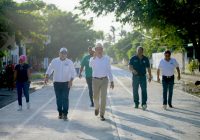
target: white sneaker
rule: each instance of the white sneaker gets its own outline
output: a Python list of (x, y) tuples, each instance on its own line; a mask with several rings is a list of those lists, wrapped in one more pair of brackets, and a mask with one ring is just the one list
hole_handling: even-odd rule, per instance
[(19, 107), (17, 111), (22, 111), (22, 106), (20, 104)]
[(167, 105), (163, 105), (163, 109), (166, 110), (167, 110)]
[(147, 105), (145, 104), (146, 105), (142, 105), (142, 109), (145, 110), (147, 109)]
[(25, 103), (27, 104), (27, 109), (30, 109), (30, 103), (29, 102)]

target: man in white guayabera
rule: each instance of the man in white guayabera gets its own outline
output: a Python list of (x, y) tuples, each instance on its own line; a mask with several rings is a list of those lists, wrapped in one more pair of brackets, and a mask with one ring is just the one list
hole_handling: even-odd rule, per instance
[(68, 118), (67, 119), (69, 104), (69, 92), (72, 85), (73, 79), (75, 78), (76, 74), (76, 73), (73, 62), (69, 59), (67, 57), (67, 49), (65, 48), (61, 48), (59, 52), (59, 57), (53, 59), (49, 65), (47, 71), (46, 70), (45, 83), (49, 82), (48, 81), (48, 77), (53, 73), (53, 81), (54, 89), (56, 97), (57, 109), (59, 114), (58, 118), (61, 119), (67, 120)]
[(92, 58), (90, 58), (90, 62), (89, 64), (92, 68), (92, 72), (93, 80), (92, 78), (93, 93), (95, 112), (96, 117), (99, 113), (99, 109), (100, 111), (100, 117), (103, 122), (105, 119), (104, 117), (106, 105), (106, 99), (107, 93), (108, 81), (110, 81), (110, 88), (114, 88), (113, 76), (111, 72), (111, 70), (110, 59), (106, 56), (103, 55), (103, 48), (102, 44), (98, 43), (95, 48), (95, 50), (94, 54)]

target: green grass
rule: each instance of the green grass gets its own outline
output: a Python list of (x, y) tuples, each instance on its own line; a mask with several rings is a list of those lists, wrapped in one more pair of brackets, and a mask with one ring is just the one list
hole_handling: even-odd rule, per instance
[(120, 68), (126, 70), (128, 70), (128, 65), (124, 65), (124, 64), (119, 63), (117, 64), (112, 64), (112, 65)]
[(44, 73), (32, 73), (31, 78), (31, 80), (36, 80), (45, 78), (44, 77)]

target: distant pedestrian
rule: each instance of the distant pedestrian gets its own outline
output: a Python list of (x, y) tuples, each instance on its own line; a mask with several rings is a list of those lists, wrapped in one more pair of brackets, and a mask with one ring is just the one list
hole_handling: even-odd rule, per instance
[(89, 47), (88, 50), (89, 55), (87, 55), (84, 57), (83, 58), (81, 62), (81, 66), (79, 76), (80, 79), (82, 76), (82, 72), (85, 67), (85, 76), (89, 91), (89, 95), (91, 103), (90, 107), (91, 106), (92, 107), (94, 106), (93, 97), (92, 82), (92, 69), (89, 65), (90, 58), (93, 57), (94, 50), (93, 52), (92, 47)]
[[(176, 68), (178, 75), (177, 79), (180, 80), (180, 71), (178, 62), (173, 58), (171, 58), (171, 52), (168, 50), (167, 49), (164, 53), (165, 58), (161, 60), (158, 67), (157, 72), (157, 81), (160, 82), (160, 69), (162, 72), (162, 79), (163, 95), (163, 107), (166, 111), (167, 107), (167, 102), (169, 106), (171, 108), (173, 108), (172, 103), (173, 90), (174, 84), (174, 71)], [(168, 91), (169, 93), (167, 96)]]
[(10, 60), (8, 63), (8, 64), (5, 69), (6, 73), (6, 74), (7, 83), (6, 81), (7, 85), (9, 91), (12, 90), (13, 90), (14, 86), (14, 66)]
[(73, 79), (75, 78), (76, 74), (76, 73), (73, 62), (69, 59), (67, 57), (67, 49), (65, 48), (61, 48), (59, 52), (59, 57), (53, 59), (49, 65), (45, 76), (45, 83), (49, 82), (48, 81), (49, 76), (53, 73), (53, 81), (54, 89), (56, 97), (57, 109), (59, 114), (57, 118), (66, 120), (68, 119), (67, 114), (68, 116), (69, 100), (69, 93), (71, 86), (72, 88)]
[(103, 48), (102, 44), (98, 43), (95, 48), (95, 52), (93, 57), (91, 59), (90, 57), (90, 62), (89, 64), (92, 68), (92, 75), (93, 77), (92, 82), (93, 90), (94, 96), (93, 94), (95, 109), (95, 113), (96, 117), (99, 113), (99, 109), (100, 111), (100, 117), (103, 122), (105, 119), (104, 117), (106, 105), (107, 90), (108, 84), (108, 79), (109, 77), (110, 84), (110, 88), (114, 88), (113, 76), (111, 72), (111, 68), (110, 59), (106, 56), (103, 55)]
[(77, 60), (74, 62), (74, 66), (76, 70), (76, 74), (79, 75), (79, 71), (81, 67), (81, 64), (79, 60)]
[(137, 54), (132, 57), (129, 62), (129, 69), (132, 73), (132, 78), (133, 94), (134, 98), (135, 108), (138, 108), (139, 106), (139, 96), (138, 92), (139, 84), (141, 88), (142, 100), (142, 109), (145, 110), (146, 110), (147, 106), (147, 83), (146, 68), (148, 71), (148, 75), (149, 73), (148, 80), (150, 82), (152, 77), (151, 72), (149, 60), (145, 55), (144, 57), (143, 53), (144, 49), (140, 46), (138, 47), (137, 48)]
[(28, 58), (24, 55), (21, 55), (19, 58), (19, 65), (18, 63), (15, 67), (14, 75), (14, 79), (16, 82), (17, 93), (18, 97), (18, 101), (19, 107), (18, 111), (21, 111), (22, 109), (22, 92), (23, 92), (26, 99), (27, 109), (29, 109), (30, 108), (29, 95), (30, 80), (31, 74), (30, 65), (26, 63), (27, 59)]

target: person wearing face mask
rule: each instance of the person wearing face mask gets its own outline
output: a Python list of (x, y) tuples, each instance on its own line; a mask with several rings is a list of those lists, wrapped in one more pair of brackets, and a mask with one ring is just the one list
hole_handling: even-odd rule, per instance
[(27, 59), (26, 55), (21, 55), (19, 58), (19, 65), (18, 63), (15, 67), (14, 74), (14, 81), (16, 81), (16, 85), (18, 98), (18, 102), (19, 106), (18, 111), (22, 111), (22, 90), (26, 99), (27, 109), (29, 109), (30, 108), (29, 97), (30, 78), (31, 76), (30, 65), (26, 63)]
[(111, 70), (110, 60), (107, 56), (103, 55), (103, 47), (101, 43), (98, 43), (95, 47), (95, 51), (92, 58), (90, 58), (90, 62), (89, 63), (90, 67), (92, 67), (92, 74), (93, 80), (92, 78), (93, 93), (94, 93), (93, 95), (95, 111), (95, 113), (96, 117), (99, 113), (100, 110), (100, 117), (103, 122), (105, 119), (104, 117), (106, 105), (106, 100), (108, 83), (110, 80), (110, 88), (114, 88), (113, 76)]
[[(168, 50), (167, 49), (164, 53), (164, 59), (161, 60), (158, 67), (157, 72), (157, 81), (160, 82), (160, 69), (162, 72), (162, 79), (163, 95), (163, 107), (166, 111), (167, 107), (167, 102), (169, 106), (171, 108), (173, 108), (172, 103), (173, 88), (174, 84), (174, 71), (176, 68), (178, 75), (177, 79), (180, 80), (180, 71), (178, 62), (173, 58), (171, 58), (171, 52)], [(168, 97), (167, 99), (167, 92), (169, 92)]]
[(56, 97), (56, 101), (58, 113), (58, 117), (59, 119), (68, 120), (67, 114), (68, 116), (69, 100), (69, 93), (71, 86), (72, 88), (73, 79), (75, 78), (76, 74), (76, 73), (73, 62), (69, 59), (67, 57), (67, 49), (64, 47), (60, 49), (59, 53), (59, 57), (53, 59), (49, 65), (45, 75), (45, 79), (44, 82), (47, 83), (48, 81), (49, 76), (53, 73), (53, 81), (54, 89)]
[(138, 108), (139, 106), (139, 98), (138, 89), (140, 84), (141, 89), (142, 99), (142, 109), (145, 110), (146, 110), (147, 106), (147, 85), (146, 68), (148, 71), (148, 75), (149, 73), (148, 80), (150, 82), (152, 77), (151, 72), (149, 60), (146, 56), (143, 55), (144, 49), (140, 46), (138, 47), (137, 48), (137, 54), (132, 57), (129, 62), (129, 69), (132, 73), (133, 76), (132, 77), (133, 95), (134, 97), (135, 108)]

